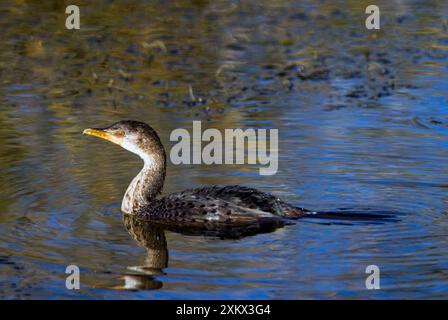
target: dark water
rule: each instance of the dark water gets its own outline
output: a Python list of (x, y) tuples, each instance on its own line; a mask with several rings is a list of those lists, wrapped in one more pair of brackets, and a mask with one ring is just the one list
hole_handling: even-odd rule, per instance
[[(0, 3), (0, 40), (0, 297), (5, 298), (147, 298), (263, 298), (448, 298), (448, 111), (447, 104), (448, 28), (447, 1), (377, 1), (382, 13), (380, 31), (367, 31), (364, 26), (366, 2), (286, 1), (177, 1), (173, 2), (111, 1), (81, 2), (81, 30), (66, 31), (64, 1), (14, 1)], [(191, 128), (192, 120), (202, 120), (205, 128), (279, 128), (279, 170), (275, 176), (259, 176), (257, 166), (169, 165), (165, 193), (208, 184), (245, 184), (276, 194), (292, 203), (317, 211), (347, 210), (359, 214), (385, 214), (390, 218), (340, 220), (308, 219), (274, 232), (240, 239), (226, 240), (150, 230), (135, 224), (128, 233), (119, 210), (123, 192), (142, 164), (136, 157), (112, 144), (81, 136), (82, 129), (130, 118), (149, 122), (159, 133), (169, 151), (169, 133), (176, 128)], [(71, 263), (81, 267), (81, 291), (65, 289), (65, 267)], [(365, 289), (366, 265), (377, 265), (381, 271), (381, 290)]]

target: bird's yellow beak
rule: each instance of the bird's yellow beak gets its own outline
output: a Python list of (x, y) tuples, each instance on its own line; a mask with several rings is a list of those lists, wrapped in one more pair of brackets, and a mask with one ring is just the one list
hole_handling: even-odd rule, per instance
[(83, 131), (83, 134), (94, 136), (104, 139), (117, 144), (121, 145), (122, 139), (122, 137), (117, 137), (114, 135), (102, 129), (98, 129), (88, 128)]

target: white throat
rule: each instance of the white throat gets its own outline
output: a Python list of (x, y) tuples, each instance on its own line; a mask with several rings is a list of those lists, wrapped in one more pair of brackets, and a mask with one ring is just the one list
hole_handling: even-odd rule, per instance
[(124, 141), (121, 145), (123, 148), (139, 156), (144, 162), (144, 166), (150, 165), (153, 161), (153, 159), (150, 155), (146, 153), (135, 145), (135, 144), (130, 142), (126, 140), (124, 140)]

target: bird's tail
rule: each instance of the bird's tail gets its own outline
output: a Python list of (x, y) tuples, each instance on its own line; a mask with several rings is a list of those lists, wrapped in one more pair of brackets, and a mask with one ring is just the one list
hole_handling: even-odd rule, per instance
[(383, 210), (379, 210), (365, 209), (361, 210), (357, 209), (341, 209), (333, 211), (321, 211), (317, 212), (290, 205), (281, 201), (280, 205), (284, 217), (290, 219), (306, 218), (315, 219), (320, 219), (330, 221), (328, 222), (345, 220), (348, 222), (363, 221), (380, 223), (390, 221), (399, 221), (398, 217), (400, 213)]
[(332, 223), (341, 224), (366, 223), (371, 224), (382, 224), (386, 222), (396, 222), (401, 220), (398, 217), (401, 213), (379, 210), (375, 210), (367, 209), (365, 210), (344, 210), (334, 211), (316, 212), (308, 211), (301, 217), (309, 219), (308, 218), (315, 220), (319, 219), (321, 223), (328, 224), (334, 224)]

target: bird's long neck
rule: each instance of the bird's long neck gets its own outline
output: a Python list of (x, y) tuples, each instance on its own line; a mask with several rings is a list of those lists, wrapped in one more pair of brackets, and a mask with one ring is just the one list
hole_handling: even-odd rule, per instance
[(149, 204), (162, 190), (165, 177), (165, 168), (166, 164), (165, 153), (163, 152), (160, 154), (153, 156), (141, 157), (144, 161), (144, 165), (142, 169), (136, 177), (132, 181), (128, 187), (123, 199), (121, 209), (125, 213), (132, 214), (137, 212), (142, 207)]

